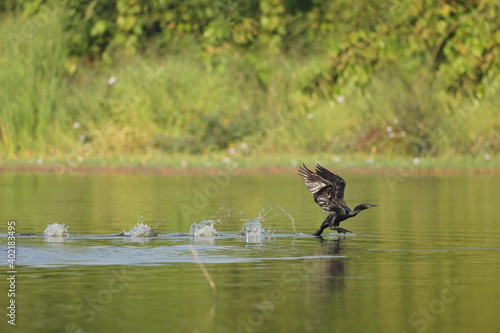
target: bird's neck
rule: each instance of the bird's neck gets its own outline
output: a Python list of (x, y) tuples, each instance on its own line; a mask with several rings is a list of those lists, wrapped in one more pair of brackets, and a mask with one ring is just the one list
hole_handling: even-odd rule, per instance
[(353, 211), (350, 211), (350, 216), (355, 216), (361, 211), (365, 209), (360, 205), (358, 205), (358, 207), (357, 205)]

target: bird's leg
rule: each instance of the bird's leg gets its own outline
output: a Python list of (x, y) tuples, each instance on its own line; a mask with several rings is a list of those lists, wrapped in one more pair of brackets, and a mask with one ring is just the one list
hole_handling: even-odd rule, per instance
[(325, 229), (329, 227), (331, 228), (332, 219), (332, 215), (329, 215), (323, 222), (318, 230), (311, 235), (316, 236), (321, 236), (324, 230)]
[(320, 237), (322, 234), (324, 230), (325, 229), (327, 228), (322, 226), (324, 225), (322, 225), (319, 229), (312, 234), (314, 236)]
[(339, 227), (331, 227), (332, 230), (336, 230), (339, 234), (341, 233), (346, 234), (347, 232), (351, 233), (353, 232)]

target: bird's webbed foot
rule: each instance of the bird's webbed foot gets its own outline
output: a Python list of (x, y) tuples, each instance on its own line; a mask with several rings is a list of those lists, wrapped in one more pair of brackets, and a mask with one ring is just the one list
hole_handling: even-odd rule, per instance
[(351, 233), (353, 232), (346, 229), (338, 227), (330, 227), (330, 229), (335, 230), (340, 234), (341, 233), (346, 234), (347, 232)]

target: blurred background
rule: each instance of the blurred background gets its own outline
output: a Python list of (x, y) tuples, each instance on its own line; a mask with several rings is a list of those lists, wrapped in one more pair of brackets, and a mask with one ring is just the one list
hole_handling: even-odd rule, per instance
[(60, 0), (2, 0), (0, 5), (0, 156), (5, 161), (42, 164), (57, 160), (79, 164), (105, 162), (149, 164), (167, 163), (177, 156), (190, 157), (217, 156), (222, 164), (235, 157), (248, 158), (264, 155), (324, 154), (336, 160), (347, 154), (371, 158), (417, 157), (471, 157), (480, 161), (493, 160), (500, 147), (500, 37), (500, 2), (491, 0), (354, 1), (350, 0), (262, 0), (258, 1), (228, 0)]

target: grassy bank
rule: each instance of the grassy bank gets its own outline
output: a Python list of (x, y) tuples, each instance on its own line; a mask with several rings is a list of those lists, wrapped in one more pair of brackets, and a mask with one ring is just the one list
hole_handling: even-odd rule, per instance
[(309, 89), (312, 82), (331, 65), (329, 51), (309, 53), (268, 54), (263, 51), (244, 52), (206, 49), (195, 44), (181, 52), (145, 52), (125, 57), (116, 56), (107, 62), (92, 62), (72, 57), (62, 21), (59, 16), (38, 25), (29, 35), (23, 34), (30, 19), (7, 14), (0, 22), (0, 44), (12, 46), (0, 49), (0, 155), (3, 165), (30, 165), (58, 163), (64, 165), (109, 165), (182, 166), (182, 160), (192, 167), (202, 167), (209, 163), (218, 167), (230, 164), (229, 158), (243, 168), (271, 165), (291, 167), (294, 161), (313, 160), (315, 156), (325, 156), (328, 161), (337, 156), (355, 166), (370, 168), (397, 168), (399, 161), (420, 160), (417, 168), (496, 168), (500, 146), (500, 101), (498, 97), (498, 82), (489, 86), (481, 97), (450, 96), (442, 87), (440, 79), (428, 81), (425, 61), (410, 74), (399, 69), (398, 64), (373, 70), (369, 85), (358, 89), (345, 89), (331, 94)]

